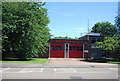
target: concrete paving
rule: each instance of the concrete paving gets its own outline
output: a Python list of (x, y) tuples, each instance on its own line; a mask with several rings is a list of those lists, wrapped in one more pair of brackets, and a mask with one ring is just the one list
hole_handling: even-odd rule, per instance
[(62, 66), (60, 67), (89, 67), (87, 68), (92, 67), (98, 67), (102, 68), (103, 66), (103, 68), (108, 67), (118, 67), (118, 64), (105, 63), (101, 63), (89, 62), (84, 61), (84, 59), (82, 58), (49, 58), (48, 60), (48, 64), (53, 66), (54, 68), (54, 66), (58, 67)]
[(2, 73), (2, 79), (118, 79), (118, 68), (0, 68), (0, 73)]

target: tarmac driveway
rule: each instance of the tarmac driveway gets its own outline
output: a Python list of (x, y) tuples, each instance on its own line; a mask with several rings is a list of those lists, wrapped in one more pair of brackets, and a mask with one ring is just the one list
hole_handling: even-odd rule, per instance
[(88, 62), (79, 61), (84, 59), (79, 58), (49, 58), (48, 60), (48, 64), (53, 65), (86, 65), (87, 63)]

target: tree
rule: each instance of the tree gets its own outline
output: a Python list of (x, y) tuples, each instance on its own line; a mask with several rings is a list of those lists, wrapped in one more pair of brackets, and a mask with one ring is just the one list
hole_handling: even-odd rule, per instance
[(116, 36), (109, 37), (105, 37), (104, 41), (102, 42), (96, 42), (97, 45), (104, 50), (108, 52), (110, 53), (108, 54), (112, 54), (113, 58), (117, 59), (115, 60), (120, 60), (120, 35), (114, 35)]
[(119, 13), (115, 20), (115, 25), (118, 31), (117, 34), (120, 35), (120, 15)]
[(115, 26), (108, 22), (103, 22), (101, 23), (99, 22), (95, 24), (92, 29), (91, 32), (98, 33), (99, 33), (103, 36), (114, 36), (112, 35), (116, 34), (117, 31)]
[(46, 52), (48, 45), (48, 41), (50, 38), (49, 28), (47, 26), (50, 21), (48, 17), (47, 16), (47, 9), (42, 7), (46, 4), (45, 3), (39, 2), (3, 2), (2, 7), (2, 16), (3, 30), (2, 28), (3, 36), (2, 34), (3, 42), (3, 58), (4, 58), (10, 55), (17, 57), (22, 60), (33, 57), (37, 57), (39, 53), (40, 54), (44, 54)]

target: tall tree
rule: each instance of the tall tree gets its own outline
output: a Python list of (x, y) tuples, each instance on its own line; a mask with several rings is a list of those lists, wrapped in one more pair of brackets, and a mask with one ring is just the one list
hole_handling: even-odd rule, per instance
[(3, 34), (3, 58), (5, 58), (7, 56), (12, 55), (21, 59), (24, 60), (28, 58), (34, 57), (41, 53), (43, 54), (45, 53), (47, 49), (46, 49), (48, 45), (48, 41), (50, 38), (49, 28), (47, 26), (50, 21), (48, 17), (47, 16), (47, 9), (42, 7), (46, 4), (45, 3), (39, 2), (3, 2), (2, 7), (2, 16), (3, 30), (2, 28)]
[(92, 29), (91, 32), (98, 33), (99, 33), (104, 36), (114, 36), (112, 35), (116, 34), (117, 31), (115, 26), (108, 22), (103, 22), (101, 23), (99, 22), (95, 24)]

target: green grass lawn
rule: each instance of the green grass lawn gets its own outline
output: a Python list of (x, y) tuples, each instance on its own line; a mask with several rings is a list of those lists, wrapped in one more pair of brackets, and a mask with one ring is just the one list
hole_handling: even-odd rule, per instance
[(120, 61), (107, 61), (107, 63), (119, 63), (120, 65)]
[(14, 60), (16, 59), (12, 60), (14, 59), (10, 60), (0, 61), (0, 63), (27, 63), (40, 64), (45, 64), (48, 60), (49, 59), (37, 58), (34, 58), (30, 59), (26, 61)]

